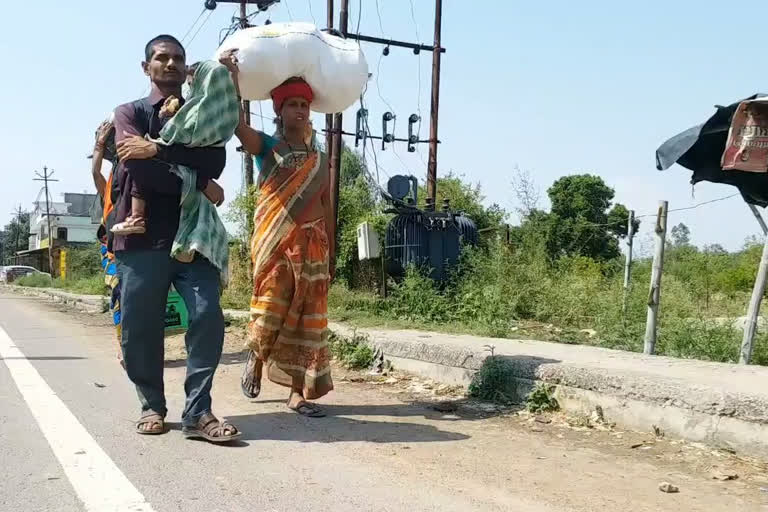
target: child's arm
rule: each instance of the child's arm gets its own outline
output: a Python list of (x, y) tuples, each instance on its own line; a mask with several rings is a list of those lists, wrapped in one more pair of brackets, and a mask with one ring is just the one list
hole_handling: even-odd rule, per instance
[(98, 195), (103, 198), (105, 197), (106, 185), (106, 180), (102, 174), (102, 166), (106, 141), (113, 126), (112, 122), (106, 121), (100, 125), (92, 157), (92, 165), (91, 170), (94, 183)]

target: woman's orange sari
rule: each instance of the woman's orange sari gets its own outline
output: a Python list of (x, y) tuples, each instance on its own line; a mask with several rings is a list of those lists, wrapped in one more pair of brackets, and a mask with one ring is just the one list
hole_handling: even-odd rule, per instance
[(333, 390), (328, 342), (327, 302), (329, 283), (329, 243), (324, 219), (307, 219), (306, 215), (328, 187), (327, 158), (319, 151), (308, 148), (293, 148), (283, 142), (275, 142), (261, 162), (259, 193), (254, 219), (254, 231), (251, 241), (254, 289), (251, 301), (248, 348), (256, 352), (263, 363), (268, 379), (280, 385), (292, 387), (296, 378), (301, 382), (304, 399), (316, 399)]

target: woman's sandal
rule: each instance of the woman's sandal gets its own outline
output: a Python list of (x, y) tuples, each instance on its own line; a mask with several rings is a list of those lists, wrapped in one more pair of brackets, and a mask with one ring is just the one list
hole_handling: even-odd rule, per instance
[(295, 407), (288, 407), (293, 411), (303, 416), (313, 418), (321, 418), (326, 417), (326, 414), (315, 404), (306, 401), (302, 401)]
[(135, 431), (139, 434), (144, 435), (159, 435), (165, 433), (164, 417), (156, 412), (150, 410), (144, 412), (141, 417), (136, 423)]
[(242, 392), (244, 396), (250, 399), (254, 399), (258, 397), (261, 390), (262, 364), (255, 351), (249, 350), (248, 358), (245, 364), (240, 383)]
[(218, 420), (212, 413), (207, 413), (200, 417), (196, 425), (193, 427), (184, 426), (182, 430), (183, 435), (189, 439), (203, 439), (212, 443), (228, 443), (240, 439), (242, 434), (237, 428), (227, 422)]

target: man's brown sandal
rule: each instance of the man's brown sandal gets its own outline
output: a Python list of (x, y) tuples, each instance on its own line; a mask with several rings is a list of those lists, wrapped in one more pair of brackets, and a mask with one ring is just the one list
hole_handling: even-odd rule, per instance
[(136, 433), (143, 435), (159, 435), (165, 433), (164, 417), (161, 415), (151, 410), (148, 410), (143, 413), (141, 417), (136, 423), (136, 428), (135, 426)]
[(192, 427), (185, 426), (182, 430), (184, 437), (191, 439), (203, 439), (212, 443), (228, 443), (240, 439), (242, 435), (237, 428), (230, 424), (219, 420), (211, 413), (207, 413), (200, 417), (196, 425)]

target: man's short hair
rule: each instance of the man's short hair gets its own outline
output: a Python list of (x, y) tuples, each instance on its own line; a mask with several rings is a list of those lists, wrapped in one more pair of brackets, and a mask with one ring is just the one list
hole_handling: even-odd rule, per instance
[(200, 64), (200, 61), (199, 61), (192, 64), (187, 67), (187, 75), (194, 75), (196, 71)]
[(173, 36), (165, 34), (163, 34), (155, 37), (148, 42), (145, 47), (145, 58), (146, 62), (150, 61), (153, 55), (153, 48), (155, 44), (162, 43), (171, 43), (176, 45), (181, 49), (183, 54), (186, 56), (186, 52), (181, 42)]

